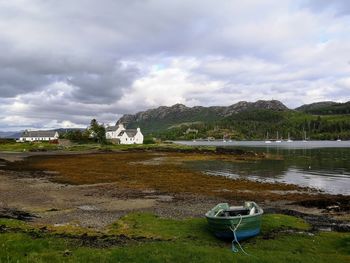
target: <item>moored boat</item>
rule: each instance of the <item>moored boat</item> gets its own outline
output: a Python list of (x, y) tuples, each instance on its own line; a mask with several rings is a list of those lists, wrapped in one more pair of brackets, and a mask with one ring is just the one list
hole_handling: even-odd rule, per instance
[(227, 239), (234, 239), (237, 241), (243, 240), (257, 235), (260, 233), (261, 219), (263, 213), (263, 209), (258, 206), (255, 202), (245, 202), (243, 206), (230, 206), (226, 203), (221, 203), (216, 206), (205, 214), (208, 222), (210, 231), (212, 231), (217, 237)]
[(271, 143), (271, 140), (269, 140), (269, 135), (267, 131), (267, 133), (265, 143)]

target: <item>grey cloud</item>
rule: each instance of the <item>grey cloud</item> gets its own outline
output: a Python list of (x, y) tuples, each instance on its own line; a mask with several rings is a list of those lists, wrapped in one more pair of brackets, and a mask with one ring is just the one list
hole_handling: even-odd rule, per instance
[(306, 6), (311, 8), (314, 10), (319, 11), (323, 11), (327, 9), (330, 9), (338, 15), (349, 15), (350, 13), (350, 2), (347, 0), (308, 0), (306, 4)]
[[(1, 125), (18, 125), (10, 119), (4, 121), (4, 117), (19, 118), (18, 124), (26, 122), (39, 126), (54, 120), (60, 123), (67, 120), (77, 123), (87, 123), (93, 117), (106, 121), (115, 121), (118, 115), (139, 110), (155, 102), (169, 101), (169, 93), (180, 100), (206, 105), (221, 105), (243, 99), (248, 100), (271, 97), (276, 91), (285, 103), (301, 102), (312, 82), (321, 81), (323, 86), (332, 86), (336, 79), (346, 77), (350, 71), (340, 63), (348, 49), (349, 33), (344, 17), (337, 18), (340, 28), (329, 20), (323, 21), (323, 13), (349, 14), (350, 4), (346, 1), (309, 0), (307, 5), (300, 1), (297, 10), (293, 1), (259, 0), (238, 1), (190, 0), (168, 1), (158, 0), (146, 1), (80, 0), (72, 1), (34, 0), (29, 3), (15, 0), (0, 2), (0, 110)], [(218, 81), (223, 88), (219, 91), (181, 90), (179, 94), (167, 91), (162, 85), (171, 80), (166, 78), (141, 85), (142, 80), (157, 73), (149, 69), (156, 64), (164, 68), (173, 67), (175, 72), (180, 71), (180, 81), (185, 78), (195, 86)], [(330, 46), (319, 47), (320, 32), (326, 32), (329, 41), (340, 45)], [(340, 90), (350, 88), (346, 85), (325, 93), (330, 99), (339, 97)], [(220, 65), (211, 57), (221, 57), (229, 63)], [(171, 65), (173, 60), (190, 59), (179, 66)], [(134, 83), (139, 80), (139, 91), (133, 91)], [(193, 67), (188, 66), (193, 58), (198, 65)], [(309, 12), (304, 12), (305, 5), (309, 8)], [(334, 77), (325, 79), (326, 74)], [(318, 19), (320, 9), (322, 19)], [(171, 81), (177, 81), (175, 76)]]
[(118, 63), (105, 71), (98, 74), (85, 73), (73, 75), (68, 79), (68, 83), (78, 88), (73, 92), (73, 96), (78, 100), (82, 102), (92, 103), (109, 103), (117, 100), (122, 94), (123, 89), (128, 89), (132, 83), (136, 78), (140, 74), (136, 68), (124, 68)]
[(79, 57), (73, 55), (40, 53), (36, 51), (32, 53), (16, 53), (11, 50), (7, 50), (0, 55), (0, 97), (14, 97), (18, 95), (41, 90), (51, 83), (59, 81), (64, 81), (75, 86), (77, 90), (72, 94), (74, 98), (89, 102), (106, 102), (119, 99), (121, 93), (121, 89), (129, 87), (138, 74), (138, 69), (133, 66), (124, 66), (119, 62), (109, 58), (107, 59)]

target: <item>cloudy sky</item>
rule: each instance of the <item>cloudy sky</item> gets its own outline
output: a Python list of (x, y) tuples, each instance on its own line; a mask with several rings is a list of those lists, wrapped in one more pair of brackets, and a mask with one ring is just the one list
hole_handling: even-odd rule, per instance
[(10, 0), (0, 0), (0, 130), (16, 130), (31, 128), (85, 127), (93, 117), (104, 123), (114, 123), (123, 113), (132, 113), (152, 107), (181, 103), (191, 106), (230, 105), (242, 100), (253, 101), (260, 99), (277, 99), (293, 108), (305, 103), (325, 100), (350, 101), (350, 1), (346, 0), (244, 0), (176, 0), (172, 1), (156, 0)]

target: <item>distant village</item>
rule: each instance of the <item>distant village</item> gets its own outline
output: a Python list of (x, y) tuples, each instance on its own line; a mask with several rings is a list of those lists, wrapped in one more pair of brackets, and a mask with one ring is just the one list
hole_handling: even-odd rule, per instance
[[(116, 144), (143, 144), (144, 138), (140, 128), (134, 129), (126, 129), (123, 124), (118, 124), (116, 125), (103, 127), (102, 131), (103, 131), (105, 139), (110, 142)], [(39, 130), (33, 131), (25, 130), (21, 135), (17, 142), (48, 142), (53, 141), (51, 142), (57, 141), (60, 137), (59, 133), (54, 130)], [(88, 135), (91, 139), (97, 136), (97, 132), (92, 129), (87, 129)]]

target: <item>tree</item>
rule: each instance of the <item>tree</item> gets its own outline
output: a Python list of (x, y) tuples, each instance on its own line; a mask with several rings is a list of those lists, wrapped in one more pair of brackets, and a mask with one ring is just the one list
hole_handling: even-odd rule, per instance
[(97, 120), (96, 119), (92, 119), (90, 123), (90, 125), (89, 129), (91, 137), (95, 138), (99, 144), (100, 142), (101, 144), (106, 143), (106, 131), (104, 126), (99, 124)]

